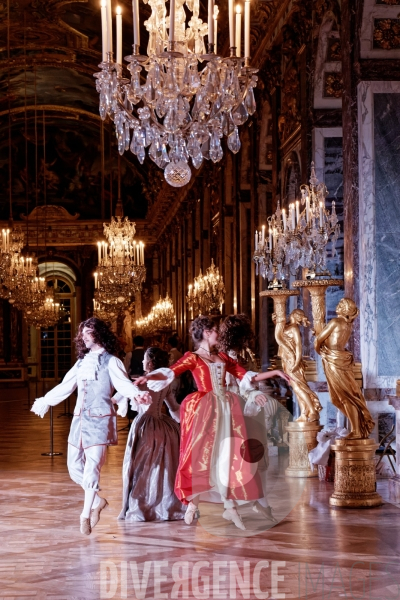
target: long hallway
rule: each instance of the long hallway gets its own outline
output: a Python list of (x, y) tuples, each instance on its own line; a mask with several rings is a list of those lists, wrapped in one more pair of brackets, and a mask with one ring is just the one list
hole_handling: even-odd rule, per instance
[[(64, 453), (51, 459), (40, 454), (49, 450), (49, 414), (42, 420), (29, 412), (27, 399), (21, 390), (2, 390), (0, 405), (2, 432), (0, 440), (0, 534), (2, 543), (0, 554), (0, 599), (95, 600), (102, 598), (146, 598), (158, 600), (165, 598), (298, 598), (321, 599), (358, 598), (393, 599), (399, 597), (400, 507), (389, 503), (372, 510), (333, 510), (328, 507), (328, 499), (334, 485), (309, 479), (298, 502), (288, 516), (270, 530), (251, 537), (236, 537), (237, 530), (218, 516), (207, 514), (207, 505), (202, 507), (204, 521), (190, 527), (181, 522), (126, 524), (117, 520), (121, 502), (121, 466), (127, 431), (120, 431), (120, 445), (109, 449), (107, 462), (102, 472), (102, 494), (111, 503), (90, 537), (83, 537), (78, 530), (83, 492), (70, 480), (66, 466), (67, 438), (70, 421), (68, 417), (57, 418), (64, 410), (64, 403), (56, 407), (54, 414), (54, 450)], [(387, 482), (378, 481), (378, 491), (387, 498)], [(119, 419), (119, 428), (124, 427), (126, 420)], [(216, 535), (209, 533), (214, 522)], [(280, 512), (270, 497), (275, 512)]]

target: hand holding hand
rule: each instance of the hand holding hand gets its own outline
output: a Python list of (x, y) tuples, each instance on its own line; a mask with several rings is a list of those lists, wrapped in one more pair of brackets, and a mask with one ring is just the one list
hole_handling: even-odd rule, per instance
[(148, 380), (146, 376), (144, 375), (133, 380), (134, 384), (137, 386), (141, 385), (145, 385), (146, 384)]
[(260, 394), (255, 397), (254, 401), (258, 406), (263, 407), (268, 401), (268, 399), (262, 394)]
[(135, 398), (138, 404), (148, 405), (152, 403), (152, 397), (150, 393), (146, 391), (144, 392), (143, 392)]

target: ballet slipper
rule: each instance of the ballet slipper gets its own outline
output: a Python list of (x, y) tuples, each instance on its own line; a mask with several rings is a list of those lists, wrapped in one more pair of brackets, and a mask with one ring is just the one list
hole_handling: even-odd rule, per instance
[(226, 509), (222, 515), (224, 519), (232, 521), (236, 527), (242, 530), (246, 530), (246, 528), (241, 518), (241, 517), (237, 511), (236, 508), (229, 508), (231, 509)]
[(192, 524), (192, 523), (195, 518), (199, 518), (200, 514), (197, 506), (192, 503), (190, 503), (187, 508), (184, 518), (185, 523), (188, 525)]
[(255, 502), (253, 506), (253, 511), (261, 515), (267, 519), (275, 523), (277, 523), (277, 519), (273, 516), (271, 507), (270, 506), (266, 507), (263, 507), (259, 502)]

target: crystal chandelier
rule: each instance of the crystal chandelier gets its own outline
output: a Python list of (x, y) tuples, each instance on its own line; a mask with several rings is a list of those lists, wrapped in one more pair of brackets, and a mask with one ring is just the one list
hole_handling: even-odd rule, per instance
[(334, 257), (336, 253), (335, 247), (340, 231), (334, 200), (330, 214), (326, 208), (325, 202), (328, 192), (324, 183), (319, 183), (315, 173), (314, 163), (312, 161), (311, 170), (310, 185), (301, 185), (301, 208), (299, 200), (289, 205), (288, 213), (278, 205), (275, 214), (268, 218), (268, 236), (263, 225), (261, 232), (255, 231), (255, 248), (253, 259), (256, 265), (256, 274), (260, 275), (271, 282), (270, 287), (281, 287), (283, 281), (288, 279), (290, 274), (294, 275), (300, 266), (308, 270), (306, 277), (310, 279), (317, 277), (330, 277), (326, 267), (327, 261), (327, 243), (331, 240), (331, 252)]
[(24, 234), (20, 228), (16, 227), (16, 228), (2, 230), (0, 250), (0, 279), (3, 286), (9, 275), (12, 267), (12, 260), (16, 254), (19, 256), (24, 245)]
[(173, 329), (175, 322), (175, 313), (172, 301), (168, 295), (163, 299), (159, 299), (155, 306), (152, 307), (151, 311), (149, 316), (150, 316), (156, 330), (164, 331), (168, 331)]
[(37, 257), (23, 257), (20, 253), (16, 252), (11, 255), (9, 268), (4, 279), (4, 284), (7, 288), (6, 299), (18, 309), (30, 314), (43, 305), (46, 297), (46, 283), (44, 277), (38, 277)]
[(220, 276), (218, 267), (215, 266), (212, 259), (211, 265), (203, 276), (201, 270), (198, 276), (194, 280), (193, 285), (189, 285), (188, 294), (186, 300), (192, 319), (194, 315), (221, 314), (225, 298), (225, 288), (222, 277)]
[[(166, 0), (148, 1), (152, 11), (148, 20), (144, 23), (149, 35), (147, 55), (140, 55), (139, 0), (133, 0), (134, 43), (132, 55), (126, 57), (131, 79), (123, 78), (122, 53), (122, 11), (117, 9), (117, 54), (115, 63), (113, 57), (111, 10), (111, 0), (103, 0), (101, 9), (103, 40), (103, 61), (99, 66), (102, 70), (95, 74), (100, 116), (104, 120), (109, 116), (115, 125), (120, 155), (129, 148), (142, 164), (148, 151), (149, 157), (163, 170), (166, 181), (174, 187), (180, 187), (188, 183), (191, 177), (189, 158), (197, 170), (205, 159), (217, 162), (223, 158), (221, 139), (226, 136), (228, 148), (236, 154), (241, 146), (238, 129), (256, 110), (253, 88), (257, 85), (257, 69), (250, 67), (250, 0), (245, 0), (244, 31), (244, 57), (242, 57), (241, 14), (234, 15), (233, 0), (229, 0), (230, 57), (224, 59), (217, 55), (217, 19), (218, 9), (213, 0), (208, 1), (208, 25), (199, 18), (200, 0), (170, 0), (170, 13), (167, 17)], [(208, 34), (207, 54), (203, 39)], [(141, 85), (141, 74), (145, 83)], [(190, 10), (191, 14), (186, 22)]]
[(149, 314), (148, 316), (140, 319), (136, 320), (136, 334), (144, 337), (145, 338), (150, 337), (155, 334), (156, 330), (155, 324), (153, 320), (153, 315)]
[(24, 316), (27, 324), (33, 326), (38, 329), (45, 327), (45, 328), (55, 326), (58, 322), (60, 318), (60, 304), (54, 300), (54, 292), (47, 287), (44, 304), (38, 307), (37, 311), (33, 312), (24, 312)]
[(98, 242), (98, 271), (94, 274), (95, 280), (95, 291), (94, 298), (96, 302), (94, 307), (95, 311), (105, 311), (108, 315), (108, 320), (114, 318), (131, 304), (134, 300), (135, 294), (140, 291), (146, 275), (146, 269), (144, 263), (144, 244), (133, 239), (136, 231), (135, 223), (130, 222), (127, 217), (123, 218), (119, 217), (111, 217), (111, 224), (104, 224), (104, 233), (108, 243), (104, 242)]

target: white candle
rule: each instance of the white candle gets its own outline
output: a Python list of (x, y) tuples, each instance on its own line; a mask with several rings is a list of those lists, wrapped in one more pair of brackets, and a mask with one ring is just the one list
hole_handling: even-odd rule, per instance
[(235, 44), (236, 48), (236, 56), (239, 57), (241, 56), (241, 7), (240, 5), (236, 5), (236, 21), (235, 34), (236, 40)]
[(107, 35), (108, 37), (107, 29), (107, 15), (106, 0), (102, 0), (101, 3), (101, 15), (102, 37), (102, 58), (103, 62), (106, 61), (107, 55), (106, 56), (107, 50)]
[(250, 1), (246, 0), (245, 3), (244, 26), (245, 47), (245, 51), (244, 55), (246, 58), (250, 58)]
[(297, 199), (296, 204), (296, 219), (298, 225), (300, 221), (299, 201)]
[(217, 52), (217, 21), (218, 13), (219, 11), (218, 6), (214, 5), (214, 50), (216, 54)]
[(208, 43), (210, 44), (214, 44), (214, 0), (208, 0)]
[(113, 47), (112, 32), (112, 17), (111, 4), (111, 0), (106, 0), (107, 14), (107, 46), (107, 52), (112, 52)]
[(292, 230), (295, 231), (296, 227), (295, 217), (295, 213), (294, 204), (291, 204), (291, 208), (292, 224)]
[(141, 243), (142, 260), (142, 265), (144, 265), (144, 245), (145, 244)]
[(234, 0), (228, 0), (229, 4), (228, 6), (229, 14), (229, 33), (230, 47), (234, 47), (235, 43), (235, 33), (234, 12)]
[(284, 233), (285, 232), (286, 232), (287, 225), (286, 218), (286, 213), (285, 209), (282, 209), (283, 226)]
[(137, 265), (141, 264), (140, 263), (140, 258), (139, 254), (140, 250), (139, 249), (139, 245), (136, 246), (137, 256)]
[(169, 38), (169, 42), (173, 42), (174, 41), (175, 29), (175, 0), (170, 0), (170, 17)]
[(310, 211), (309, 198), (307, 194), (306, 199), (306, 219), (307, 223), (309, 223), (310, 217)]
[(265, 227), (263, 224), (262, 229), (262, 239), (261, 243), (263, 247), (265, 243)]
[(321, 201), (319, 207), (320, 223), (320, 227), (322, 228), (324, 223), (323, 220), (323, 204)]
[(133, 22), (133, 23), (134, 45), (140, 45), (140, 32), (139, 11), (139, 5), (138, 0), (132, 0)]
[(117, 6), (116, 11), (116, 60), (117, 64), (122, 65), (122, 10), (120, 6)]
[(258, 248), (258, 232), (256, 229), (255, 236), (255, 249), (257, 252)]
[(11, 251), (10, 250), (10, 246), (9, 239), (10, 230), (8, 228), (6, 231), (6, 244), (7, 252)]
[(98, 273), (96, 272), (94, 273), (95, 285), (95, 289), (99, 288), (98, 287)]

